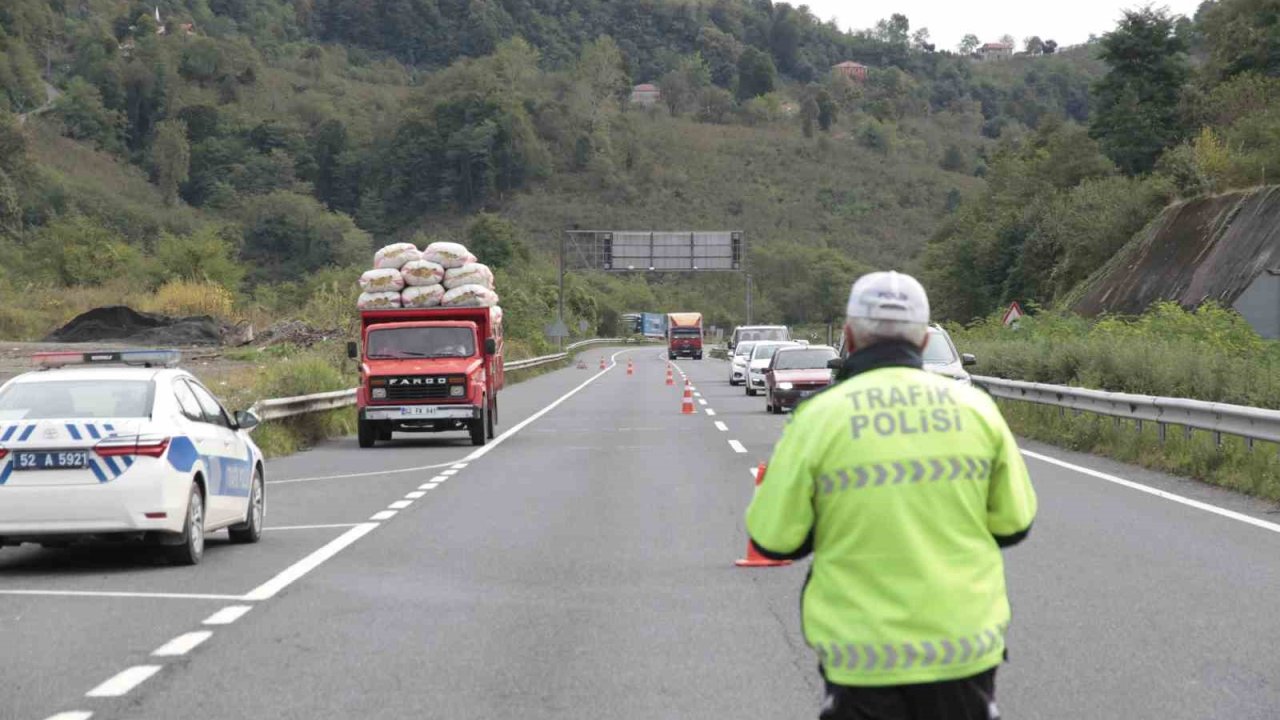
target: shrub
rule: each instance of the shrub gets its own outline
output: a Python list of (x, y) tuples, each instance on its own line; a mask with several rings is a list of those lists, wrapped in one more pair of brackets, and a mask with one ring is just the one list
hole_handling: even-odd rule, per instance
[(177, 280), (163, 284), (145, 305), (144, 309), (153, 312), (180, 317), (204, 315), (226, 320), (234, 319), (234, 297), (225, 287), (215, 283), (184, 280)]

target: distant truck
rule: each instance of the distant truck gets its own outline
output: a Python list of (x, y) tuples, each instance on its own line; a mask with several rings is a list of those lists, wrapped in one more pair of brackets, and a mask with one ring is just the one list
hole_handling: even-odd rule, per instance
[(642, 333), (646, 338), (662, 339), (666, 338), (668, 325), (666, 316), (659, 313), (643, 313), (641, 317)]
[(703, 318), (701, 313), (669, 313), (667, 317), (667, 331), (668, 351), (670, 359), (675, 359), (679, 357), (689, 357), (700, 361), (703, 356)]
[(361, 344), (349, 343), (349, 356), (360, 361), (360, 383), (357, 393), (359, 447), (372, 448), (377, 441), (391, 441), (393, 432), (419, 432), (468, 431), (472, 445), (481, 446), (494, 436), (498, 410), (498, 395), (504, 384), (502, 311), (485, 307), (442, 307), (425, 309), (361, 310)]

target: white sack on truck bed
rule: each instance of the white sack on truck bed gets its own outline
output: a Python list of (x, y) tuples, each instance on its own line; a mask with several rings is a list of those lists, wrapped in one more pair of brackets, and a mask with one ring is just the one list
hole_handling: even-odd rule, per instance
[(403, 308), (426, 308), (439, 306), (445, 294), (444, 288), (438, 284), (433, 285), (408, 287), (401, 294)]
[(372, 310), (393, 309), (402, 308), (401, 292), (365, 292), (360, 295), (357, 302), (357, 306), (359, 310)]
[(437, 285), (443, 282), (446, 272), (443, 266), (437, 263), (426, 260), (414, 260), (405, 264), (400, 270), (407, 286), (414, 287)]
[(455, 289), (464, 285), (479, 285), (493, 290), (493, 273), (487, 266), (474, 261), (459, 268), (446, 270), (443, 283), (445, 288), (449, 290)]
[(448, 269), (459, 268), (467, 264), (476, 262), (476, 257), (472, 254), (461, 244), (449, 242), (437, 242), (429, 244), (422, 254), (422, 259), (437, 263)]
[(499, 299), (497, 294), (491, 289), (478, 285), (465, 285), (446, 292), (442, 300), (442, 305), (449, 307), (492, 307), (498, 304)]
[(422, 259), (422, 253), (411, 243), (396, 243), (384, 247), (375, 253), (374, 262), (374, 267), (378, 269), (399, 269), (410, 261)]
[(405, 280), (399, 270), (389, 269), (378, 269), (366, 271), (359, 279), (359, 283), (361, 290), (367, 293), (382, 292), (400, 292), (405, 286)]

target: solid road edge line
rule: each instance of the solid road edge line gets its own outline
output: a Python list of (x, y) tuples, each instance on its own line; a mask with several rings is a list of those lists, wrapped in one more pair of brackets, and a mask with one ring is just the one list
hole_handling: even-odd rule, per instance
[(1242, 513), (1234, 511), (1139, 483), (1077, 465), (1035, 452), (1021, 449), (1022, 454), (1028, 457), (1071, 470), (1134, 490), (1190, 507), (1248, 524), (1275, 533), (1280, 533), (1280, 524), (1273, 523)]

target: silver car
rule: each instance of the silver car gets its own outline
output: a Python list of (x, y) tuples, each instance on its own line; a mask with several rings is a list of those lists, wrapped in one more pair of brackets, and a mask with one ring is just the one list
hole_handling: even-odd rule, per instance
[(955, 346), (946, 330), (936, 325), (929, 328), (929, 339), (924, 350), (924, 369), (932, 372), (950, 377), (965, 385), (972, 385), (971, 377), (965, 367), (977, 364), (974, 355), (958, 353)]
[(747, 367), (752, 350), (756, 342), (740, 342), (730, 353), (730, 372), (729, 385), (734, 386), (747, 382)]

